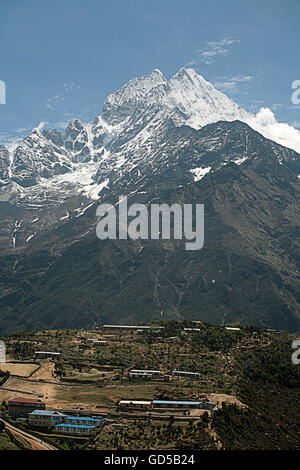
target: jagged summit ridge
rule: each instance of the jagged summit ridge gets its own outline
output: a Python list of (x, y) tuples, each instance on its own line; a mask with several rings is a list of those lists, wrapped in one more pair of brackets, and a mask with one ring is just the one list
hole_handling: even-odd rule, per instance
[(158, 68), (147, 75), (132, 79), (120, 89), (110, 94), (105, 101), (102, 114), (96, 117), (92, 122), (85, 124), (78, 120), (71, 121), (63, 133), (56, 130), (44, 130), (36, 129), (11, 153), (0, 147), (0, 183), (10, 189), (9, 183), (15, 183), (23, 189), (46, 184), (51, 188), (51, 182), (54, 178), (53, 191), (57, 191), (57, 182), (64, 181), (63, 175), (73, 172), (74, 178), (67, 177), (68, 185), (71, 180), (75, 191), (82, 186), (81, 169), (84, 173), (86, 183), (86, 173), (91, 172), (88, 186), (92, 186), (93, 195), (97, 195), (96, 184), (102, 187), (110, 173), (123, 174), (134, 169), (138, 173), (139, 166), (145, 161), (153, 160), (155, 155), (164, 151), (170, 126), (188, 126), (197, 130), (209, 124), (221, 121), (242, 121), (266, 137), (270, 137), (250, 113), (243, 109), (191, 68), (182, 68), (168, 80)]
[(149, 75), (142, 76), (141, 78), (135, 78), (131, 80), (119, 90), (110, 94), (105, 101), (102, 114), (103, 119), (111, 125), (117, 125), (133, 113), (135, 108), (144, 100), (146, 95), (155, 87), (167, 82), (161, 71), (155, 68)]
[(207, 124), (223, 120), (233, 121), (250, 119), (250, 114), (243, 110), (235, 103), (223, 93), (215, 89), (213, 85), (205, 80), (202, 76), (198, 74), (192, 69), (188, 69), (182, 68), (168, 81), (164, 78), (163, 73), (156, 69), (150, 74), (138, 79), (133, 79), (121, 89), (111, 94), (105, 101), (102, 116), (110, 125), (122, 122), (126, 119), (130, 118), (137, 108), (149, 109), (155, 105), (159, 108), (163, 108), (165, 112), (169, 113), (176, 112), (182, 114), (184, 123), (198, 129)]

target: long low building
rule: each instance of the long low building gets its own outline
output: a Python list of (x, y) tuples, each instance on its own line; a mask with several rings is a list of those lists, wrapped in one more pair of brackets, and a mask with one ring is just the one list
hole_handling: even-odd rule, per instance
[(103, 325), (102, 328), (105, 329), (112, 329), (112, 330), (116, 329), (123, 330), (141, 330), (158, 329), (162, 329), (165, 327), (161, 326), (149, 326), (131, 325)]
[(211, 410), (215, 408), (216, 407), (216, 403), (205, 401), (192, 401), (160, 400), (154, 400), (152, 402), (153, 404), (153, 408), (159, 408), (192, 409), (206, 409)]
[(178, 409), (176, 408), (185, 409), (200, 409), (200, 407), (203, 402), (197, 401), (192, 401), (162, 400), (154, 400), (152, 401), (153, 405), (153, 408), (173, 408)]
[(118, 408), (122, 410), (134, 410), (171, 409), (181, 409), (185, 410), (192, 409), (196, 409), (213, 410), (217, 407), (216, 403), (211, 402), (207, 401), (192, 401), (170, 400), (124, 400), (119, 400)]
[(80, 417), (66, 416), (64, 420), (64, 424), (84, 425), (94, 426), (98, 426), (103, 420), (103, 418), (84, 417)]
[(107, 343), (107, 341), (106, 340), (98, 339), (89, 338), (88, 337), (87, 342), (90, 342), (94, 344), (95, 345), (105, 346)]
[(54, 431), (59, 433), (63, 433), (75, 435), (87, 435), (89, 434), (96, 429), (96, 426), (88, 425), (83, 425), (71, 424), (61, 423), (63, 424), (58, 424), (54, 426)]
[(134, 369), (130, 371), (129, 376), (131, 378), (143, 378), (148, 379), (162, 377), (165, 375), (164, 372), (156, 370), (136, 370)]
[(119, 408), (122, 409), (151, 409), (152, 407), (152, 401), (146, 400), (120, 400), (118, 404)]
[(177, 400), (179, 401), (173, 400), (154, 400), (152, 401), (153, 405), (153, 408), (157, 408), (158, 409), (162, 408), (177, 409), (199, 409), (212, 410), (216, 408), (216, 403), (205, 401), (183, 401)]
[(199, 332), (202, 330), (198, 328), (184, 328), (184, 331), (195, 332)]
[(159, 370), (141, 370), (133, 369), (129, 372), (132, 373), (141, 374), (145, 373), (153, 375), (158, 376), (164, 375), (164, 372)]
[(191, 378), (190, 379), (196, 380), (200, 379), (201, 376), (200, 373), (185, 371), (180, 371), (175, 369), (172, 373), (174, 377), (175, 376), (187, 378)]
[(61, 353), (60, 352), (42, 351), (35, 351), (34, 353), (36, 357), (43, 358), (56, 358), (60, 357)]

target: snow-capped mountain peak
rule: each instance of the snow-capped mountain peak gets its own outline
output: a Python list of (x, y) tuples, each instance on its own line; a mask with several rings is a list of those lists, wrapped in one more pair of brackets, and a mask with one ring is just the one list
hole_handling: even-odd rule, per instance
[[(51, 187), (51, 179), (55, 178), (53, 185), (56, 192), (61, 182), (74, 185), (74, 192), (85, 190), (83, 186), (87, 180), (86, 174), (90, 171), (92, 177), (88, 179), (89, 192), (97, 196), (97, 184), (103, 189), (103, 181), (107, 182), (104, 186), (109, 188), (110, 175), (117, 179), (127, 172), (131, 173), (131, 178), (139, 175), (142, 162), (153, 162), (155, 155), (162, 154), (164, 159), (169, 158), (164, 153), (170, 127), (186, 126), (198, 130), (207, 125), (222, 121), (242, 121), (264, 136), (300, 152), (300, 132), (285, 124), (279, 124), (274, 117), (266, 114), (255, 116), (243, 109), (194, 70), (190, 68), (182, 68), (167, 81), (161, 71), (156, 69), (147, 75), (132, 79), (120, 89), (110, 94), (105, 101), (102, 114), (86, 125), (78, 120), (71, 121), (63, 133), (53, 130), (44, 130), (39, 126), (10, 154), (5, 148), (0, 149), (0, 184), (7, 185), (13, 181), (30, 192), (31, 187), (47, 183), (47, 188)], [(74, 178), (68, 178), (67, 173), (74, 173)], [(85, 176), (80, 178), (82, 170)], [(38, 194), (37, 187), (33, 193)], [(293, 138), (288, 140), (290, 133)]]
[(159, 85), (167, 82), (160, 70), (155, 69), (148, 75), (146, 75), (139, 78), (135, 78), (131, 80), (119, 90), (110, 94), (105, 101), (103, 108), (102, 116), (109, 124), (114, 125), (123, 121), (128, 117), (129, 117), (134, 110), (151, 90), (158, 85)]
[(123, 128), (131, 121), (134, 114), (134, 120), (140, 111), (144, 116), (148, 113), (153, 114), (153, 106), (156, 111), (163, 110), (165, 115), (177, 113), (181, 114), (181, 120), (176, 122), (180, 125), (185, 124), (198, 129), (208, 124), (222, 120), (231, 121), (236, 120), (249, 121), (251, 117), (249, 113), (242, 109), (222, 92), (217, 89), (194, 70), (182, 68), (167, 81), (159, 70), (155, 69), (151, 74), (132, 80), (118, 91), (109, 95), (104, 104), (102, 118), (111, 125), (123, 123)]
[(208, 124), (222, 120), (228, 121), (241, 120), (245, 122), (249, 117), (249, 114), (241, 108), (223, 93), (218, 90), (210, 83), (192, 69), (186, 69), (182, 68), (168, 82), (169, 88), (168, 99), (169, 105), (177, 108), (187, 116), (186, 124), (196, 129), (198, 129)]

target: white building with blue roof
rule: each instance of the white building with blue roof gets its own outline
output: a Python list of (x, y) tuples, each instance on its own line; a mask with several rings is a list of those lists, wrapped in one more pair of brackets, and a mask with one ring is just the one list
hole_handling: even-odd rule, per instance
[(33, 412), (28, 415), (29, 419), (29, 423), (31, 426), (40, 427), (51, 428), (60, 423), (64, 421), (65, 417), (65, 415), (64, 414), (57, 411), (43, 410), (34, 410)]
[(79, 425), (97, 426), (102, 422), (103, 418), (97, 417), (98, 418), (88, 417), (80, 417), (66, 416), (64, 420), (65, 425), (66, 424)]
[(172, 408), (179, 409), (204, 409), (211, 410), (215, 409), (216, 405), (217, 404), (212, 402), (206, 401), (192, 401), (170, 400), (154, 400), (152, 401), (154, 409), (155, 408)]
[(190, 409), (194, 408), (199, 409), (202, 403), (201, 401), (191, 401), (171, 400), (154, 400), (152, 401), (154, 409), (155, 408), (173, 408)]
[(29, 414), (29, 422), (30, 426), (35, 427), (40, 427), (54, 430), (54, 431), (63, 433), (83, 435), (88, 434), (94, 429), (98, 427), (104, 419), (100, 417), (89, 417), (69, 416), (57, 411), (40, 410), (36, 410)]
[(97, 426), (93, 425), (85, 425), (73, 424), (61, 423), (63, 424), (59, 424), (55, 425), (54, 430), (55, 432), (62, 433), (77, 435), (87, 435), (97, 428)]

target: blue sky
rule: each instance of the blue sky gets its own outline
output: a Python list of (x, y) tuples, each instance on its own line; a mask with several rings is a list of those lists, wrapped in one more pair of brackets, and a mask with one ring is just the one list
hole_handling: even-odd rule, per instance
[(291, 103), (291, 85), (294, 80), (300, 80), (299, 53), (300, 0), (225, 0), (180, 0), (50, 0), (0, 0), (0, 79), (6, 82), (6, 105), (0, 104), (0, 143), (6, 143), (25, 135), (42, 121), (46, 123), (46, 128), (60, 128), (73, 117), (87, 121), (100, 114), (105, 97), (135, 76), (145, 74), (158, 67), (168, 79), (182, 66), (191, 66), (242, 106), (252, 111), (258, 111), (260, 107), (266, 106), (274, 110), (278, 120), (287, 122), (300, 128), (300, 107)]

